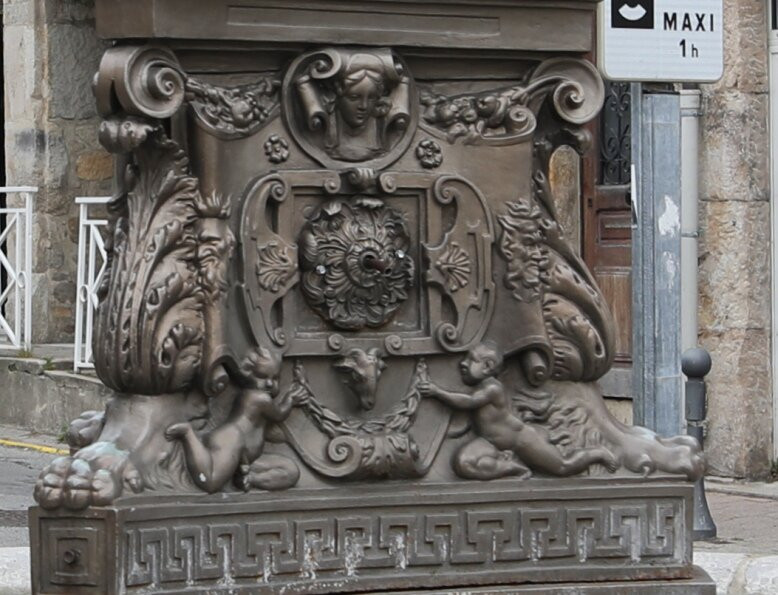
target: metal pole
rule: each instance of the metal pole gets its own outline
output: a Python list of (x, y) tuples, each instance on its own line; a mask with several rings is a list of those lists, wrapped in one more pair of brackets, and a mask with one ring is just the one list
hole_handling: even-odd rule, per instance
[(76, 304), (75, 336), (74, 349), (74, 356), (73, 369), (76, 374), (79, 370), (79, 365), (82, 360), (82, 352), (84, 337), (84, 307), (89, 307), (86, 303), (88, 298), (84, 280), (85, 274), (84, 270), (86, 254), (86, 240), (88, 230), (86, 226), (87, 212), (87, 204), (79, 204), (79, 227), (77, 271)]
[(31, 351), (32, 347), (32, 270), (32, 251), (33, 229), (33, 193), (29, 191), (24, 194), (25, 200), (25, 280), (24, 292), (25, 294), (24, 303), (24, 347), (27, 351)]
[[(687, 376), (686, 387), (685, 411), (687, 422), (687, 433), (697, 439), (702, 447), (704, 439), (704, 429), (703, 424), (706, 417), (707, 404), (706, 399), (706, 388), (704, 378), (710, 371), (712, 364), (710, 356), (706, 350), (699, 348), (694, 348), (684, 352), (682, 359), (682, 365), (683, 373)], [(693, 536), (695, 540), (714, 539), (717, 534), (717, 529), (710, 512), (704, 490), (704, 476), (695, 482), (694, 491), (694, 513)]]
[(698, 227), (699, 127), (701, 92), (697, 89), (685, 89), (680, 91), (681, 127), (681, 271), (681, 350), (687, 350), (697, 346), (698, 323)]
[[(16, 286), (14, 290), (14, 336), (15, 346), (28, 350), (25, 336), (22, 334), (25, 327), (23, 323), (26, 319), (26, 313), (29, 308), (26, 302), (26, 289), (28, 282), (26, 275), (26, 256), (22, 250), (24, 239), (28, 226), (26, 221), (22, 217), (22, 213), (26, 213), (26, 207), (16, 213), (14, 217), (15, 233), (16, 231), (14, 250), (15, 254), (14, 265), (16, 280)], [(23, 200), (27, 200), (26, 195), (22, 195)]]
[(680, 336), (681, 319), (680, 281), (681, 277), (681, 187), (680, 98), (676, 92), (647, 92), (633, 98), (637, 127), (633, 142), (637, 173), (637, 224), (633, 232), (633, 328), (635, 396), (633, 407), (635, 423), (649, 428), (664, 436), (676, 435), (683, 430), (683, 407)]

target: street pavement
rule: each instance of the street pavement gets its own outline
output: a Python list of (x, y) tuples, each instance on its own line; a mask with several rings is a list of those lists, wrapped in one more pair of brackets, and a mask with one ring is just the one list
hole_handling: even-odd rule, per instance
[[(742, 483), (711, 479), (706, 482), (709, 506), (718, 529), (717, 539), (707, 542), (695, 542), (695, 564), (702, 567), (717, 581), (719, 594), (734, 595), (778, 595), (778, 483)], [(32, 488), (42, 468), (57, 455), (24, 448), (5, 446), (9, 442), (34, 444), (62, 450), (64, 446), (50, 436), (30, 434), (12, 427), (0, 425), (0, 595), (19, 595), (29, 593), (29, 540), (26, 510), (32, 503)]]

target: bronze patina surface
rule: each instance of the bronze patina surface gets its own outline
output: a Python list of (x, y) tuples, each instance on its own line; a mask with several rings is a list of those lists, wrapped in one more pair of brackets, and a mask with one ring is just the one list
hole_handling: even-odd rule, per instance
[(691, 483), (705, 468), (698, 443), (687, 435), (667, 438), (617, 422), (607, 411), (596, 382), (613, 364), (614, 322), (593, 277), (566, 238), (550, 199), (548, 160), (562, 144), (585, 151), (591, 139), (585, 125), (597, 115), (603, 100), (603, 81), (588, 61), (595, 4), (587, 1), (391, 2), (142, 1), (98, 0), (98, 28), (118, 43), (106, 51), (95, 81), (102, 143), (118, 160), (117, 192), (110, 204), (109, 256), (96, 319), (94, 352), (97, 375), (116, 393), (104, 412), (85, 413), (69, 428), (72, 456), (59, 458), (40, 474), (31, 519), (35, 592), (45, 593), (220, 592), (341, 592), (482, 585), (659, 581), (691, 593), (699, 582), (691, 562)]

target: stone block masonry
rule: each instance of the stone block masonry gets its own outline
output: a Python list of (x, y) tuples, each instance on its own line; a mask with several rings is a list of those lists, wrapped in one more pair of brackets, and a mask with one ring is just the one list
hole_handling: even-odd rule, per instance
[(706, 447), (709, 471), (718, 475), (737, 477), (759, 477), (768, 474), (772, 449), (772, 429), (770, 329), (770, 266), (769, 143), (768, 122), (767, 5), (759, 0), (737, 0), (725, 3), (725, 72), (718, 84), (702, 85), (703, 109), (701, 124), (700, 232), (700, 344), (710, 351), (714, 364), (708, 380), (709, 408)]
[(79, 195), (101, 195), (111, 193), (112, 158), (99, 146), (97, 139), (97, 121), (91, 87), (93, 77), (106, 44), (98, 39), (95, 29), (93, 0), (5, 0), (3, 6), (4, 31), (5, 139), (7, 181), (8, 185), (34, 185), (40, 188), (34, 209), (33, 300), (33, 341), (38, 342), (66, 342), (73, 338), (77, 240), (78, 226), (74, 198)]

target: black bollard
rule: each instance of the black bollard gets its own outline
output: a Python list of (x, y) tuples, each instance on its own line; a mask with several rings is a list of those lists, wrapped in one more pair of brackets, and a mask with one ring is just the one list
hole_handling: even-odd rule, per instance
[[(687, 433), (697, 439), (703, 446), (703, 425), (706, 415), (706, 388), (704, 378), (710, 371), (712, 364), (709, 353), (703, 348), (694, 348), (684, 352), (682, 356), (682, 371), (687, 377), (685, 392), (685, 414), (687, 422)], [(717, 534), (717, 529), (710, 512), (705, 494), (703, 476), (694, 485), (694, 513), (693, 540), (705, 540), (714, 539)]]

